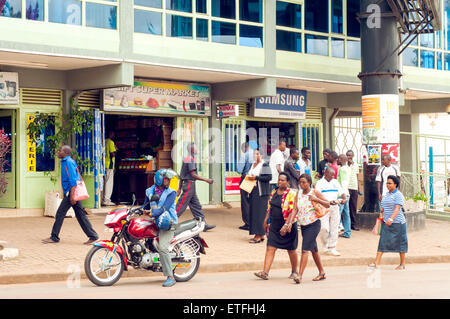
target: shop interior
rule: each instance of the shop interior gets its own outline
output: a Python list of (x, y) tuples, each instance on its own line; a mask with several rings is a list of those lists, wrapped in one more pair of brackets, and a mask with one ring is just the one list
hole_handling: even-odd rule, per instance
[(141, 204), (145, 201), (145, 190), (154, 184), (154, 173), (159, 169), (166, 168), (173, 168), (173, 164), (171, 158), (172, 145), (171, 135), (173, 130), (174, 124), (173, 118), (167, 117), (136, 116), (120, 115), (111, 115), (105, 114), (105, 139), (107, 138), (110, 131), (114, 130), (115, 136), (113, 140), (117, 149), (115, 164), (114, 185), (113, 192), (111, 198), (112, 202), (125, 204), (131, 202), (132, 194), (135, 194), (138, 203)]
[[(264, 149), (269, 157), (273, 151), (275, 151), (278, 146), (278, 140), (284, 138), (288, 148), (297, 147), (296, 142), (296, 123), (265, 122), (257, 121), (246, 121), (246, 129), (254, 128), (256, 131), (257, 136), (256, 136), (258, 143), (258, 147), (263, 154)], [(271, 144), (272, 138), (272, 133), (277, 134), (275, 129), (279, 129), (279, 138), (273, 136), (274, 140)], [(251, 133), (247, 137), (248, 143), (253, 138), (254, 138)], [(260, 138), (260, 136), (267, 134), (267, 139)]]

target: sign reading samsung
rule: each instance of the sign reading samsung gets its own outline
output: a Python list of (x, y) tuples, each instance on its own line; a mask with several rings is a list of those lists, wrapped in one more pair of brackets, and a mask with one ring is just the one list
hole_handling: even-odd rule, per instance
[(276, 96), (273, 96), (256, 98), (254, 104), (254, 116), (257, 117), (282, 118), (293, 119), (306, 119), (306, 91), (278, 88)]

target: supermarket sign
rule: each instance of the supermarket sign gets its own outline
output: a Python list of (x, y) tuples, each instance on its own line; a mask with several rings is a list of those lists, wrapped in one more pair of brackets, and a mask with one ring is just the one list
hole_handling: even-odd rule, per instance
[(184, 83), (168, 82), (144, 81), (136, 80), (133, 87), (123, 87), (107, 89), (103, 90), (103, 105), (105, 111), (149, 113), (209, 116), (211, 115), (211, 104), (210, 87), (206, 85), (188, 84)]
[(306, 100), (307, 92), (302, 90), (297, 90), (278, 88), (277, 87), (276, 96), (262, 97), (254, 99), (253, 116), (258, 117), (292, 119), (306, 119)]

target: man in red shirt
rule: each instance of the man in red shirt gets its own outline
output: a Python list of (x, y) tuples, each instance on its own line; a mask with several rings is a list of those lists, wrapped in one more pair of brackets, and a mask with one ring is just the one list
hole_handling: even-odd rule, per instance
[(334, 151), (333, 151), (329, 154), (328, 159), (328, 163), (327, 167), (332, 167), (335, 173), (334, 178), (337, 179), (337, 175), (338, 173), (339, 167), (337, 163), (338, 157), (339, 157), (337, 153)]

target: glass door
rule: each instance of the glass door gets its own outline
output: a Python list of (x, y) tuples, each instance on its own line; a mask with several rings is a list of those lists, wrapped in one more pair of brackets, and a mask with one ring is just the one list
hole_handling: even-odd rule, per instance
[(246, 125), (245, 120), (231, 119), (222, 119), (222, 174), (223, 178), (222, 183), (222, 197), (224, 202), (233, 201), (240, 201), (240, 175), (237, 171), (240, 156), (242, 155), (241, 146), (245, 141), (246, 137), (245, 129)]
[[(179, 174), (181, 170), (182, 160), (188, 156), (187, 145), (192, 142), (196, 145), (198, 151), (197, 158), (197, 172), (199, 176), (209, 178), (209, 152), (208, 119), (206, 118), (176, 117), (176, 128), (172, 134), (172, 138), (174, 141), (174, 146), (172, 152), (172, 158), (174, 162), (174, 169)], [(201, 204), (208, 204), (210, 200), (209, 195), (210, 186), (207, 182), (196, 181), (196, 190)]]
[(6, 173), (6, 179), (7, 185), (5, 193), (0, 194), (0, 207), (7, 208), (16, 208), (16, 195), (15, 172), (16, 168), (15, 147), (16, 132), (15, 127), (15, 110), (2, 110), (0, 113), (0, 130), (3, 130), (4, 133), (10, 140), (12, 142), (11, 151), (6, 157), (6, 163), (3, 168)]

